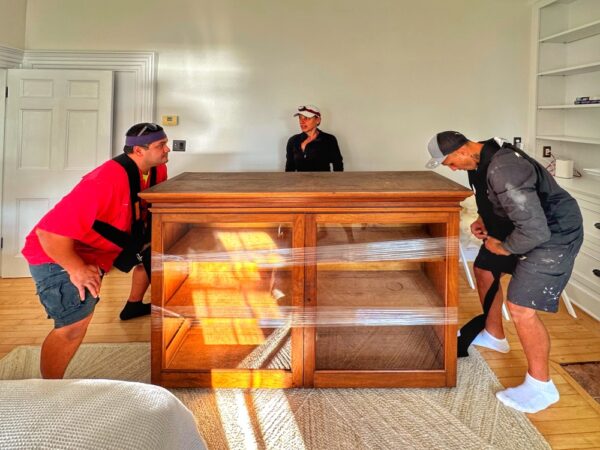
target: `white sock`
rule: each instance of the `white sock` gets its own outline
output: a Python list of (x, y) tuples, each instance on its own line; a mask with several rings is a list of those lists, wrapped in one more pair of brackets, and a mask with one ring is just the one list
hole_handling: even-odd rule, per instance
[(502, 353), (506, 353), (510, 351), (510, 346), (506, 338), (500, 339), (496, 338), (484, 329), (479, 333), (471, 344), (491, 349)]
[(533, 378), (527, 373), (525, 380), (522, 384), (514, 388), (510, 388), (496, 393), (496, 397), (505, 405), (522, 412), (529, 413), (535, 413), (545, 409), (559, 400), (560, 396), (552, 380), (546, 382)]

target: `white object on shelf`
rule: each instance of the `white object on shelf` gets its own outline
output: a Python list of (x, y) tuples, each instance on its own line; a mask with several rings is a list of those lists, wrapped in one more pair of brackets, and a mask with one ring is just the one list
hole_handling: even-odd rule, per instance
[(567, 160), (557, 159), (555, 163), (555, 176), (561, 178), (573, 178), (573, 160)]

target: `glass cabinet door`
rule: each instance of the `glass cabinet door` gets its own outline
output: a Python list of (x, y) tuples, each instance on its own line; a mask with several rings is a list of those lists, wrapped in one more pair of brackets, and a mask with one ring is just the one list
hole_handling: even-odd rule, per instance
[(221, 370), (240, 371), (292, 371), (293, 364), (291, 313), (294, 304), (302, 305), (302, 279), (294, 283), (294, 277), (303, 277), (301, 267), (294, 264), (294, 239), (302, 241), (303, 229), (295, 231), (294, 217), (280, 217), (279, 221), (254, 220), (245, 221), (237, 214), (233, 223), (216, 216), (214, 222), (204, 215), (198, 223), (191, 216), (188, 222), (162, 220), (163, 253), (154, 256), (153, 267), (162, 267), (162, 370), (169, 371), (212, 372)]
[(315, 281), (311, 297), (317, 316), (314, 329), (314, 364), (315, 378), (321, 372), (330, 376), (334, 373), (376, 371), (443, 371), (446, 367), (446, 355), (447, 325), (456, 326), (456, 299), (447, 299), (448, 257), (455, 258), (457, 241), (448, 238), (447, 225), (438, 217), (389, 215), (343, 217), (336, 222), (335, 214), (316, 216), (314, 227), (316, 254), (312, 271)]

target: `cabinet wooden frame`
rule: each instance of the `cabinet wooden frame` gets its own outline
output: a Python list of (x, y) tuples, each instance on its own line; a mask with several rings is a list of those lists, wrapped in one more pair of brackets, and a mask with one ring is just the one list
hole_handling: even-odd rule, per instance
[[(247, 369), (213, 369), (209, 372), (202, 370), (195, 371), (166, 368), (172, 352), (177, 351), (177, 340), (173, 339), (174, 350), (166, 350), (162, 311), (177, 281), (164, 276), (162, 255), (168, 253), (169, 247), (183, 235), (183, 227), (189, 224), (242, 223), (292, 223), (292, 248), (316, 248), (317, 225), (329, 223), (342, 224), (367, 223), (390, 224), (428, 224), (433, 237), (446, 237), (448, 241), (446, 257), (438, 263), (439, 267), (430, 269), (428, 273), (444, 302), (444, 307), (456, 309), (458, 302), (457, 294), (458, 278), (458, 254), (456, 244), (458, 237), (458, 218), (456, 212), (401, 212), (387, 213), (266, 214), (246, 213), (173, 213), (155, 214), (153, 222), (152, 302), (153, 306), (152, 329), (152, 383), (170, 387), (187, 386), (210, 387), (344, 387), (453, 386), (456, 382), (456, 323), (448, 323), (443, 328), (443, 335), (439, 337), (444, 343), (444, 370), (317, 370), (315, 366), (315, 327), (291, 328), (292, 350), (292, 371)], [(318, 294), (316, 289), (317, 269), (313, 252), (306, 252), (305, 264), (292, 266), (293, 292), (293, 306), (298, 307), (313, 307), (318, 305)], [(165, 232), (164, 224), (180, 224), (171, 228), (169, 233)], [(187, 331), (184, 324), (178, 332), (180, 337)]]
[[(144, 192), (141, 196), (152, 204), (152, 337), (151, 342), (152, 382), (167, 387), (235, 387), (242, 388), (265, 387), (279, 388), (296, 387), (437, 387), (454, 386), (456, 382), (456, 310), (458, 303), (458, 246), (460, 202), (472, 192), (432, 172), (312, 174), (292, 174), (291, 178), (284, 174), (210, 174), (186, 173)], [(443, 238), (445, 255), (419, 259), (417, 276), (426, 282), (434, 306), (446, 307), (446, 322), (426, 326), (428, 335), (435, 338), (435, 364), (413, 368), (401, 365), (390, 370), (379, 367), (328, 369), (316, 365), (319, 346), (315, 345), (315, 325), (303, 324), (291, 330), (291, 370), (219, 368), (168, 368), (177, 350), (177, 336), (167, 326), (163, 318), (165, 303), (182, 282), (179, 275), (165, 272), (163, 255), (195, 225), (199, 228), (218, 225), (249, 227), (279, 223), (291, 224), (291, 245), (293, 249), (316, 249), (327, 242), (316, 238), (319, 225), (331, 229), (338, 238), (350, 225), (369, 224), (367, 231), (388, 224), (395, 234), (403, 226), (424, 230), (423, 237)], [(303, 261), (292, 265), (293, 306), (306, 309), (319, 304), (318, 282), (319, 270), (314, 251), (301, 251)], [(176, 345), (166, 350), (166, 336)], [(384, 338), (393, 343), (395, 334)], [(356, 271), (362, 273), (363, 269), (359, 261)], [(322, 353), (320, 361), (326, 361), (327, 353)], [(395, 277), (394, 272), (387, 272), (385, 277)], [(187, 325), (181, 324), (181, 332), (185, 333)], [(337, 351), (334, 345), (326, 352)]]
[[(338, 387), (342, 388), (361, 387), (431, 387), (456, 386), (456, 341), (457, 325), (451, 318), (453, 314), (448, 314), (448, 321), (439, 332), (439, 339), (444, 342), (444, 357), (443, 370), (318, 370), (315, 363), (316, 349), (316, 331), (314, 327), (305, 327), (304, 332), (304, 387)], [(333, 223), (340, 224), (373, 223), (382, 224), (427, 224), (433, 237), (444, 237), (447, 241), (445, 258), (427, 267), (428, 275), (439, 294), (444, 300), (444, 305), (448, 311), (456, 311), (458, 304), (458, 247), (459, 219), (458, 214), (447, 212), (404, 212), (368, 213), (309, 214), (306, 220), (306, 247), (317, 248), (317, 228), (319, 224)], [(306, 260), (305, 306), (318, 307), (317, 276), (317, 265), (315, 261)]]
[[(152, 383), (168, 387), (229, 387), (252, 388), (279, 388), (300, 387), (303, 383), (302, 364), (293, 362), (303, 360), (303, 337), (301, 328), (291, 328), (292, 352), (292, 370), (226, 369), (196, 370), (170, 369), (166, 368), (170, 352), (163, 350), (166, 346), (164, 332), (162, 312), (171, 291), (167, 285), (171, 281), (165, 275), (162, 257), (177, 240), (184, 234), (181, 230), (188, 224), (241, 223), (292, 223), (292, 248), (302, 248), (304, 243), (304, 216), (296, 214), (203, 214), (193, 213), (187, 214), (154, 214), (152, 224), (152, 267), (151, 292), (152, 298), (151, 361)], [(303, 306), (304, 290), (304, 267), (297, 265), (292, 266), (293, 293), (292, 304), (297, 307)], [(180, 224), (180, 228), (169, 236), (163, 235), (165, 224)], [(187, 331), (182, 327), (179, 331), (179, 336)]]

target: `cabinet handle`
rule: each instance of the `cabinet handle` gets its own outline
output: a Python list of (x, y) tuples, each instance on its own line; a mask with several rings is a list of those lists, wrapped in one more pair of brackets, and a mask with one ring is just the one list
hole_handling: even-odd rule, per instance
[(600, 269), (593, 269), (592, 271), (595, 276), (600, 277)]
[(595, 228), (600, 229), (600, 222), (598, 222), (594, 224)]

